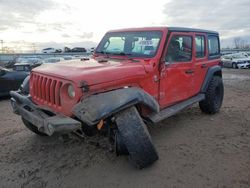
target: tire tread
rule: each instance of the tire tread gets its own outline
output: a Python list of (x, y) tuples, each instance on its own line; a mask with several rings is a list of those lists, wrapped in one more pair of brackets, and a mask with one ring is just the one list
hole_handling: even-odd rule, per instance
[(143, 168), (149, 166), (159, 158), (155, 148), (153, 144), (149, 133), (147, 128), (135, 107), (131, 107), (117, 114), (116, 118), (116, 122), (118, 129), (118, 130), (123, 138), (124, 141), (129, 153), (130, 161), (136, 168)]

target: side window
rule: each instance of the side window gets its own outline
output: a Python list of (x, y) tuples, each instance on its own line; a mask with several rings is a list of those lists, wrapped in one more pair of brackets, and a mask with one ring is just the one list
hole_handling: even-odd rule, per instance
[(209, 35), (208, 40), (209, 56), (215, 56), (220, 55), (219, 43), (219, 39), (218, 36), (210, 36)]
[(199, 58), (205, 57), (205, 37), (201, 35), (197, 35), (195, 38), (196, 48), (196, 57)]
[(187, 62), (191, 61), (192, 57), (192, 37), (190, 36), (186, 36), (176, 35), (172, 37), (168, 47), (167, 54), (165, 60), (165, 61), (170, 63), (173, 62)]

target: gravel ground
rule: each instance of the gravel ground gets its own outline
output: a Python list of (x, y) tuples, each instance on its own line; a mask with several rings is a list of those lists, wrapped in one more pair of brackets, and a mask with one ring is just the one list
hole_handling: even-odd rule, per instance
[[(0, 187), (12, 188), (17, 187), (127, 187), (223, 187), (250, 187), (250, 70), (233, 70), (225, 69), (224, 73), (225, 95), (224, 102), (220, 113), (213, 115), (202, 114), (196, 105), (154, 126), (149, 128), (155, 145), (159, 153), (160, 158), (153, 166), (139, 171), (130, 166), (126, 157), (117, 157), (102, 147), (98, 147), (73, 135), (66, 141), (58, 136), (44, 138), (35, 135), (24, 127), (19, 116), (12, 114), (9, 99), (0, 99)], [(104, 143), (106, 139), (101, 139)]]

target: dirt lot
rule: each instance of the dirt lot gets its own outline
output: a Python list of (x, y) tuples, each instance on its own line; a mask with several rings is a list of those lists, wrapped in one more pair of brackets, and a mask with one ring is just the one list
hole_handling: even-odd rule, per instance
[(151, 167), (141, 170), (137, 170), (129, 165), (126, 157), (118, 157), (103, 148), (95, 146), (74, 136), (70, 136), (70, 140), (65, 141), (60, 137), (41, 138), (35, 135), (24, 127), (19, 117), (12, 114), (8, 99), (0, 99), (0, 187), (105, 187), (217, 187), (250, 187), (250, 70), (224, 70), (225, 96), (223, 106), (219, 114), (213, 116), (202, 114), (197, 105), (174, 116), (160, 123), (154, 127), (150, 127), (152, 138), (161, 158)]

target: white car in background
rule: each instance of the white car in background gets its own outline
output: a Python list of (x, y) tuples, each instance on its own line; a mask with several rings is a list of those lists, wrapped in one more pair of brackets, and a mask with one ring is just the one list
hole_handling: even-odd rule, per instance
[(246, 68), (250, 68), (250, 58), (247, 53), (241, 52), (242, 53), (238, 53), (227, 55), (222, 56), (221, 60), (223, 65), (223, 67), (238, 69), (238, 68), (241, 69)]

